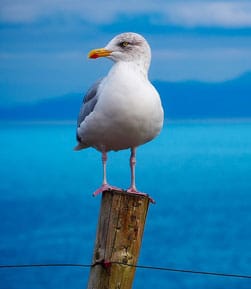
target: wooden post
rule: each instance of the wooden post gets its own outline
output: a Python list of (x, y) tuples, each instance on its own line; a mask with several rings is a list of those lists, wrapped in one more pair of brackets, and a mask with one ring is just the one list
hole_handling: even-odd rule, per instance
[(138, 259), (144, 228), (148, 208), (150, 199), (148, 196), (118, 191), (104, 191), (102, 197), (102, 201), (93, 258), (93, 265), (91, 268), (88, 285), (87, 289), (131, 289), (136, 268), (128, 265), (136, 265)]

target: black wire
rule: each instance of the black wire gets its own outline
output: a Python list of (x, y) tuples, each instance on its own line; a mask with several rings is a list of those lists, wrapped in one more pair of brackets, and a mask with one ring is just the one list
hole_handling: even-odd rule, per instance
[[(110, 262), (110, 264), (116, 264), (143, 269), (155, 270), (164, 271), (168, 271), (182, 273), (198, 274), (203, 275), (219, 276), (223, 277), (240, 278), (247, 279), (251, 279), (251, 275), (234, 274), (224, 273), (213, 272), (201, 271), (192, 270), (180, 269), (164, 267), (157, 267), (151, 266), (137, 265), (125, 264), (121, 262)], [(24, 264), (4, 265), (0, 265), (0, 269), (17, 268), (22, 268), (43, 267), (80, 267), (89, 268), (93, 266), (94, 265), (82, 264), (70, 264), (72, 263), (64, 264), (58, 264), (54, 263), (56, 264)], [(101, 263), (98, 265), (102, 265)]]
[[(250, 276), (248, 275), (232, 274), (224, 273), (212, 272), (200, 271), (183, 269), (179, 269), (164, 267), (159, 267), (149, 266), (139, 265), (133, 266), (135, 265), (125, 264), (128, 266), (144, 269), (157, 270), (163, 271), (167, 271), (183, 273), (199, 274), (204, 275), (218, 276), (227, 277), (240, 278), (244, 278), (251, 279), (251, 274)], [(123, 264), (118, 262), (117, 262), (119, 264)], [(115, 261), (114, 263), (116, 263)]]

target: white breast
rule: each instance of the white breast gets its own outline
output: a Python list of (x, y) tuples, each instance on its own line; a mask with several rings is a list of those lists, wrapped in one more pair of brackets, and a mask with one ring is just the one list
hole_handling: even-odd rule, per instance
[(79, 131), (89, 145), (101, 150), (104, 146), (106, 150), (119, 150), (138, 146), (151, 140), (160, 132), (163, 124), (163, 111), (160, 100), (159, 95), (155, 89), (145, 76), (136, 68), (127, 63), (123, 62), (114, 65), (108, 75), (103, 81), (99, 89), (99, 100), (93, 111), (80, 126)]

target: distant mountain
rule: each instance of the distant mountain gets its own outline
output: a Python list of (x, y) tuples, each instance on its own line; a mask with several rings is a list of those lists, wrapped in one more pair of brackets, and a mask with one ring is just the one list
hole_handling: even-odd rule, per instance
[(12, 107), (4, 108), (0, 108), (0, 119), (11, 120), (72, 120), (76, 119), (80, 108), (81, 102), (82, 104), (83, 95), (79, 93), (75, 93), (71, 94), (67, 94), (62, 96), (49, 99), (41, 101), (35, 103), (25, 104), (20, 104)]
[[(181, 82), (169, 82), (155, 81), (154, 84), (160, 93), (165, 112), (165, 117), (169, 118), (221, 118), (244, 117), (251, 117), (251, 71), (236, 79), (219, 83), (206, 83), (193, 81)], [(0, 119), (9, 120), (75, 120), (78, 114), (79, 108), (82, 102), (83, 95), (79, 93), (69, 94), (63, 96), (50, 99), (27, 105), (20, 105), (9, 108), (0, 108)]]
[(251, 72), (249, 72), (236, 79), (218, 83), (206, 83), (193, 81), (181, 82), (159, 82), (157, 81), (154, 83), (160, 93), (167, 118), (220, 118), (243, 117), (251, 117)]

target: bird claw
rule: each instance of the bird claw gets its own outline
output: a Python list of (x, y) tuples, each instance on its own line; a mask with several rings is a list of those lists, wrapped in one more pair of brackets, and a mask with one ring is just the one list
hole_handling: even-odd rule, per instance
[(103, 191), (108, 191), (112, 190), (123, 191), (119, 188), (114, 186), (112, 186), (108, 184), (104, 184), (96, 190), (93, 194), (94, 197), (101, 193), (105, 192)]
[(155, 204), (156, 203), (154, 199), (151, 198), (148, 194), (141, 192), (137, 191), (137, 189), (135, 188), (131, 187), (125, 191), (129, 192), (127, 193), (130, 193), (143, 196), (148, 197), (151, 203)]

